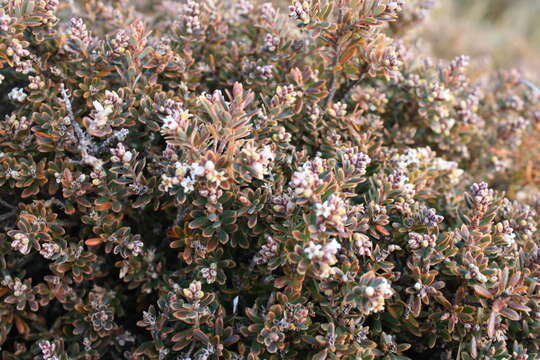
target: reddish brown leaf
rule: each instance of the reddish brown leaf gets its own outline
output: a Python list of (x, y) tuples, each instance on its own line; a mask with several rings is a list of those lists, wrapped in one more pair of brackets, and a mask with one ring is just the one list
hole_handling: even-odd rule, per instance
[(96, 246), (100, 244), (106, 240), (105, 238), (90, 238), (92, 239), (87, 239), (85, 242), (86, 245), (91, 246)]
[(484, 287), (480, 285), (473, 285), (473, 288), (476, 294), (480, 296), (485, 298), (492, 299), (493, 297), (493, 296), (489, 290), (488, 290)]

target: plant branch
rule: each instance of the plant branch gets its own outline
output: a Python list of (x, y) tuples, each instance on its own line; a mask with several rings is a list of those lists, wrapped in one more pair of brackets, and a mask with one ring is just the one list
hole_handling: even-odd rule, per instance
[(63, 83), (60, 86), (60, 91), (63, 97), (63, 100), (70, 119), (71, 124), (73, 127), (75, 135), (79, 143), (79, 149), (81, 153), (83, 163), (91, 166), (95, 168), (100, 168), (103, 162), (91, 154), (96, 153), (96, 145), (92, 141), (90, 137), (80, 126), (75, 119), (73, 111), (71, 102), (66, 89)]

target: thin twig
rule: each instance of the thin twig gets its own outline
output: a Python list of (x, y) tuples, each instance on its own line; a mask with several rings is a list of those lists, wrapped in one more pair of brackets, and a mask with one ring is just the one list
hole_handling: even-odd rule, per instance
[(1, 199), (0, 200), (0, 204), (10, 209), (17, 209), (17, 207), (8, 203), (5, 201)]
[(14, 209), (9, 212), (3, 215), (0, 215), (0, 222), (2, 222), (16, 215), (17, 213), (17, 209)]
[(129, 132), (129, 130), (124, 128), (116, 132), (102, 143), (98, 145), (96, 153), (98, 154), (102, 152), (112, 146), (115, 140), (119, 141), (123, 141), (125, 139)]
[(88, 134), (82, 129), (75, 119), (73, 111), (71, 102), (67, 93), (67, 91), (63, 83), (60, 86), (60, 90), (62, 94), (64, 103), (69, 117), (74, 130), (75, 135), (79, 142), (79, 147), (81, 154), (83, 163), (91, 166), (95, 168), (100, 168), (103, 162), (92, 155), (96, 152), (96, 145), (92, 141)]
[(80, 146), (84, 157), (84, 154), (89, 154), (91, 148), (95, 147), (88, 135), (86, 134), (77, 122), (74, 115), (71, 102), (66, 89), (63, 83), (60, 86), (60, 90), (62, 94), (64, 103), (70, 119), (71, 125), (73, 126), (75, 134), (79, 141)]

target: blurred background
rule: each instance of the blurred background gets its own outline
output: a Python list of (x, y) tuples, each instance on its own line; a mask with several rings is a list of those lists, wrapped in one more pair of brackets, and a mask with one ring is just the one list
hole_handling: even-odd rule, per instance
[(437, 0), (434, 7), (430, 12), (427, 18), (427, 23), (419, 30), (424, 38), (428, 40), (432, 48), (433, 53), (441, 57), (450, 58), (457, 55), (466, 54), (478, 60), (482, 60), (498, 68), (523, 67), (537, 75), (540, 71), (540, 0)]
[[(486, 73), (488, 69), (497, 70), (519, 69), (525, 78), (540, 88), (540, 0), (415, 0), (429, 2), (436, 6), (428, 12), (425, 22), (418, 27), (413, 36), (424, 40), (427, 48), (435, 57), (449, 59), (461, 55), (468, 55), (478, 74)], [(512, 166), (511, 177), (512, 181), (507, 194), (510, 198), (524, 200), (534, 197), (540, 200), (540, 123), (533, 122), (530, 134), (524, 137), (514, 156), (515, 161)]]

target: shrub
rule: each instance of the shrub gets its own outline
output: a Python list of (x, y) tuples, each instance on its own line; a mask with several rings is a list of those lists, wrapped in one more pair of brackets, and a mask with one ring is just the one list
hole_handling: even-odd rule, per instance
[(522, 154), (518, 145), (525, 134), (538, 128), (540, 91), (517, 71), (490, 74), (469, 69), (466, 56), (447, 63), (429, 58), (408, 30), (423, 19), (430, 2), (390, 0), (310, 0), (276, 4), (248, 1), (111, 1), (3, 0), (0, 14), (1, 121), (0, 126), (0, 340), (3, 359), (377, 359), (537, 359), (540, 345), (540, 254), (537, 225), (540, 202), (531, 197), (519, 202), (506, 197)]

